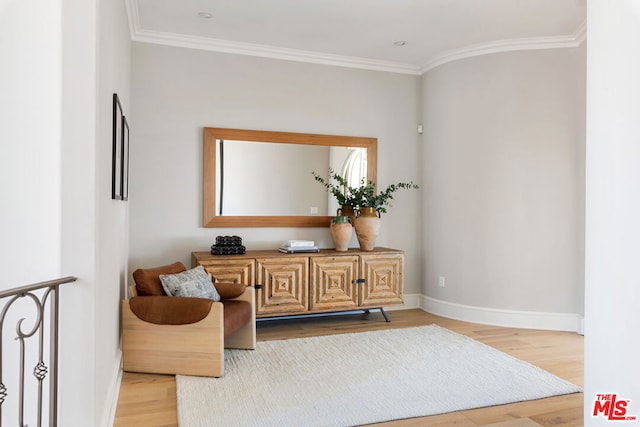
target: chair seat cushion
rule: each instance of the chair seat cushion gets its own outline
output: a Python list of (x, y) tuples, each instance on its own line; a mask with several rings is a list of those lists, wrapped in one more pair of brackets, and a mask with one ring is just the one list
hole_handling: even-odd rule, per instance
[(164, 296), (139, 296), (130, 298), (129, 303), (132, 312), (139, 318), (144, 321), (151, 323), (165, 325), (181, 325), (195, 323), (205, 318), (210, 313), (213, 300), (202, 298), (175, 298)]
[(250, 322), (252, 318), (252, 304), (246, 301), (230, 300), (222, 300), (221, 302), (224, 306), (224, 335), (225, 337), (231, 334)]

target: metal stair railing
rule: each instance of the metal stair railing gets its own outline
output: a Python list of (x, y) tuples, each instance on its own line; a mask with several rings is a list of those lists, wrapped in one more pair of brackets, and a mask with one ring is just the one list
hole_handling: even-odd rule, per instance
[[(0, 427), (3, 425), (3, 404), (10, 398), (17, 395), (17, 424), (21, 427), (26, 427), (25, 420), (25, 399), (33, 397), (24, 395), (27, 389), (34, 387), (26, 381), (36, 381), (37, 396), (33, 396), (37, 409), (37, 426), (41, 427), (43, 420), (43, 410), (45, 394), (44, 390), (45, 384), (48, 379), (48, 426), (57, 427), (58, 356), (58, 320), (59, 314), (58, 289), (60, 285), (76, 281), (75, 277), (70, 276), (62, 278), (28, 285), (8, 290), (0, 291)], [(22, 311), (14, 310), (20, 318), (15, 325), (15, 336), (5, 330), (5, 321), (11, 309), (20, 305), (23, 309), (25, 303), (33, 305), (34, 317), (33, 326), (23, 329), (26, 318), (22, 317)], [(17, 358), (18, 372), (18, 380), (15, 386), (8, 386), (4, 384), (5, 363), (11, 357), (14, 366)], [(33, 375), (36, 380), (27, 377), (26, 372), (27, 353), (32, 350), (32, 342), (37, 343), (37, 363), (33, 368)], [(5, 340), (11, 338), (18, 341), (19, 355), (5, 355)], [(48, 359), (45, 355), (45, 343), (48, 339), (49, 346)], [(48, 308), (49, 319), (48, 332), (46, 325), (46, 312)], [(32, 320), (28, 320), (27, 324), (31, 324)]]

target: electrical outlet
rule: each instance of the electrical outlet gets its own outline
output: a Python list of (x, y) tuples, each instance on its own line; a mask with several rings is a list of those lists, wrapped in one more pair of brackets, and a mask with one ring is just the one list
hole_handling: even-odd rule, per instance
[(445, 277), (443, 276), (439, 276), (439, 286), (441, 287), (445, 287)]

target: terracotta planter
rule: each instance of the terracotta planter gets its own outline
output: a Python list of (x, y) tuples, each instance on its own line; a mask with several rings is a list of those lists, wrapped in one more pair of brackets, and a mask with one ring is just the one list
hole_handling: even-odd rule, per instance
[(360, 208), (358, 217), (356, 219), (354, 224), (356, 231), (356, 233), (361, 250), (366, 251), (372, 251), (375, 246), (375, 242), (379, 234), (380, 228), (380, 214), (375, 208)]
[(336, 216), (331, 220), (330, 227), (331, 236), (334, 243), (335, 249), (337, 251), (347, 251), (352, 236), (353, 230), (351, 219), (347, 216)]

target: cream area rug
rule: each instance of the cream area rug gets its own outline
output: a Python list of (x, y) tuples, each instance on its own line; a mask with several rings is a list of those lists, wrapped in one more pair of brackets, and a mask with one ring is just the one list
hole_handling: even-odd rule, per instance
[(524, 361), (519, 360), (472, 339), (437, 326), (430, 326), (264, 342), (258, 342), (256, 350), (225, 350), (225, 375), (222, 379), (177, 376), (178, 421), (181, 427), (240, 426), (352, 426), (398, 419), (417, 417), (580, 392), (580, 388)]

